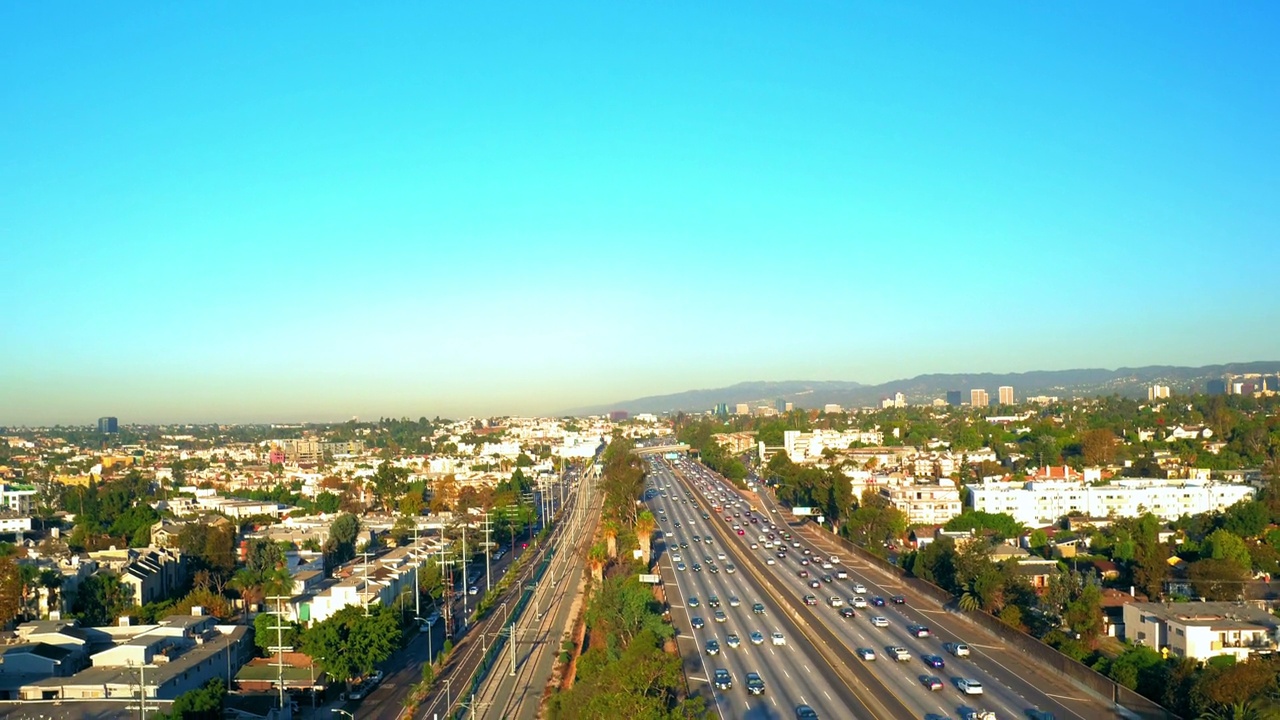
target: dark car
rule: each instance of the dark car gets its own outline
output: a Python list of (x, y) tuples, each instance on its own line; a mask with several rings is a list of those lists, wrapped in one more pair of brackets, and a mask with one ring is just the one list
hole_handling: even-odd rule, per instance
[(885, 606), (885, 602), (884, 598), (879, 596), (874, 596), (870, 601), (871, 605), (879, 607)]
[(813, 708), (807, 705), (801, 705), (796, 708), (796, 716), (797, 720), (818, 720), (819, 716)]
[(708, 656), (714, 656), (719, 654), (720, 648), (718, 641), (715, 639), (708, 639), (705, 644), (705, 651)]
[(717, 689), (722, 690), (728, 690), (732, 688), (732, 680), (728, 670), (722, 668), (720, 669), (716, 669), (714, 675), (714, 684)]
[(843, 606), (839, 612), (842, 618), (852, 618), (856, 617), (856, 612), (853, 608), (848, 606)]
[(746, 676), (746, 686), (749, 692), (753, 695), (758, 695), (763, 694), (765, 687), (764, 682), (758, 673), (754, 672), (749, 672)]
[(762, 603), (757, 602), (753, 604), (752, 608), (753, 614), (765, 614), (765, 608)]
[(893, 595), (890, 600), (894, 604), (905, 604), (906, 600), (904, 596), (900, 595)]
[(921, 658), (923, 662), (932, 668), (937, 669), (943, 668), (945, 665), (945, 661), (941, 656), (929, 654), (930, 655), (922, 655)]
[(943, 683), (939, 677), (925, 675), (927, 676), (921, 676), (920, 681), (925, 687), (932, 691), (937, 691), (943, 689)]

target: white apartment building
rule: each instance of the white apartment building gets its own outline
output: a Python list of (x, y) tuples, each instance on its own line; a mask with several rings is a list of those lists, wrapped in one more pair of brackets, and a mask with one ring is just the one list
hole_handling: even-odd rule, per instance
[(1105, 485), (1090, 485), (1083, 481), (989, 482), (969, 486), (972, 509), (993, 513), (1006, 513), (1025, 525), (1034, 527), (1050, 524), (1069, 514), (1076, 513), (1089, 517), (1136, 517), (1149, 512), (1164, 520), (1173, 520), (1185, 515), (1224, 510), (1242, 500), (1252, 498), (1256, 491), (1251, 486), (1186, 479), (1143, 479), (1129, 478), (1115, 480)]
[(1170, 397), (1170, 387), (1166, 385), (1156, 385), (1148, 386), (1148, 401), (1152, 401), (1158, 399), (1166, 399)]
[(1202, 661), (1221, 655), (1231, 655), (1243, 662), (1254, 652), (1273, 652), (1277, 647), (1277, 634), (1280, 630), (1280, 620), (1264, 610), (1231, 602), (1196, 602), (1192, 603), (1130, 603), (1123, 607), (1125, 635), (1127, 640), (1159, 650), (1167, 647), (1172, 655)]
[(825, 449), (840, 451), (848, 449), (854, 442), (866, 445), (880, 445), (883, 441), (883, 433), (877, 430), (868, 431), (850, 430), (841, 432), (832, 430), (817, 429), (810, 433), (805, 433), (798, 431), (785, 431), (783, 448), (793, 463), (801, 463), (808, 459), (820, 458)]
[(892, 505), (906, 514), (908, 523), (914, 525), (942, 525), (962, 512), (962, 504), (959, 491), (954, 482), (948, 479), (943, 479), (935, 483), (917, 483), (886, 487), (880, 493), (888, 498)]

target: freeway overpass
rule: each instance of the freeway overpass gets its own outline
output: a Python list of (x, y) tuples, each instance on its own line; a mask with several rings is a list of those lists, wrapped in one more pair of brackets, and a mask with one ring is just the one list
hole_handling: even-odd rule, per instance
[(686, 454), (691, 450), (690, 446), (684, 443), (671, 444), (647, 447), (639, 447), (633, 448), (630, 452), (641, 456), (656, 455), (664, 455), (667, 453), (677, 453)]

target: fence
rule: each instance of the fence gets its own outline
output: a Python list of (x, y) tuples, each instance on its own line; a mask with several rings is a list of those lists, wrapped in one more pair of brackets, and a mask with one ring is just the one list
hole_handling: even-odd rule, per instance
[(963, 617), (986, 630), (1015, 649), (1030, 656), (1043, 665), (1068, 678), (1086, 692), (1142, 720), (1177, 720), (1177, 716), (1162, 706), (1054, 649), (1032, 636), (1008, 625), (985, 612), (960, 610), (953, 595), (942, 588), (920, 578), (910, 576), (900, 567), (841, 537), (832, 536), (841, 546), (861, 559), (894, 576), (913, 591), (934, 599), (950, 612)]

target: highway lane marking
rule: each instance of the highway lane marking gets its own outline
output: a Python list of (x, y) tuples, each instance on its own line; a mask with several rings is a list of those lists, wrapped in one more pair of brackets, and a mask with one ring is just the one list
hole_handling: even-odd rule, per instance
[(1080, 702), (1090, 702), (1087, 698), (1074, 697), (1070, 696), (1047, 693), (1043, 693), (1048, 697), (1065, 700)]

